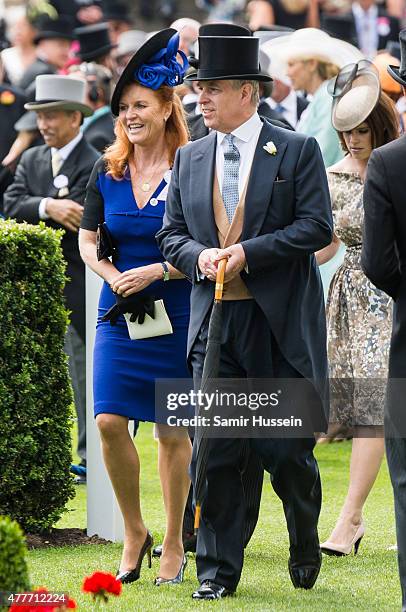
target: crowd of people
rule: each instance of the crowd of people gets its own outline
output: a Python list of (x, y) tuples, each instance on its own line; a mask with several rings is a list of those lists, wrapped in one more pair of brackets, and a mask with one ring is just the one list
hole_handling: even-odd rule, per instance
[[(246, 26), (222, 21), (204, 24), (182, 17), (163, 30), (150, 33), (135, 29), (127, 5), (88, 3), (64, 13), (66, 3), (48, 2), (46, 13), (31, 5), (7, 14), (7, 44), (0, 55), (0, 115), (3, 132), (0, 147), (0, 217), (65, 229), (61, 244), (67, 264), (66, 303), (72, 314), (65, 341), (78, 420), (78, 465), (71, 466), (77, 483), (86, 483), (85, 264), (103, 279), (94, 352), (94, 412), (101, 439), (104, 460), (124, 519), (125, 540), (117, 577), (123, 584), (139, 580), (143, 557), (161, 556), (157, 586), (182, 582), (189, 550), (195, 550), (200, 587), (193, 594), (194, 599), (219, 599), (235, 592), (242, 571), (243, 553), (258, 520), (264, 469), (272, 475), (271, 484), (283, 503), (290, 540), (289, 574), (295, 588), (312, 588), (317, 579), (323, 554), (342, 556), (357, 552), (364, 534), (363, 507), (377, 477), (385, 450), (385, 422), (389, 465), (395, 494), (400, 576), (406, 607), (406, 560), (404, 492), (404, 429), (400, 407), (401, 383), (386, 388), (387, 378), (402, 379), (405, 349), (402, 262), (406, 231), (401, 204), (406, 180), (400, 166), (405, 152), (406, 30), (402, 30), (405, 6), (400, 0), (375, 1), (255, 0), (201, 3), (219, 20), (246, 16)], [(310, 394), (318, 443), (353, 438), (348, 492), (330, 537), (320, 546), (317, 525), (321, 504), (321, 481), (313, 451), (317, 437), (211, 439), (205, 478), (206, 489), (197, 540), (192, 530), (198, 445), (186, 427), (168, 428), (155, 414), (156, 379), (202, 379), (218, 265), (226, 258), (219, 378), (312, 380)], [(140, 463), (134, 439), (140, 421), (154, 422), (167, 527), (164, 542), (156, 547), (141, 514), (139, 482)], [(148, 318), (170, 320), (170, 329), (133, 339)], [(134, 434), (129, 434), (128, 421), (134, 421)]]

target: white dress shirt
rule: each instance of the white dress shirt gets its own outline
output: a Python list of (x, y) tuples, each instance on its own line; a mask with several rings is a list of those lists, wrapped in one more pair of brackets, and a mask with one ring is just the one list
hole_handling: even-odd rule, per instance
[[(249, 176), (258, 140), (263, 124), (257, 112), (255, 112), (246, 122), (231, 132), (235, 136), (234, 143), (240, 154), (239, 177), (239, 195), (240, 198)], [(221, 132), (217, 131), (216, 164), (216, 170), (220, 193), (222, 193), (223, 180), (224, 174), (224, 155), (227, 145), (225, 141), (226, 134)], [(204, 276), (196, 265), (196, 277), (198, 281), (204, 279)], [(248, 273), (248, 266), (246, 265), (244, 270)]]
[[(234, 143), (240, 154), (239, 177), (239, 197), (243, 191), (249, 175), (254, 155), (258, 140), (263, 124), (257, 112), (255, 112), (246, 122), (231, 132), (234, 137)], [(216, 161), (216, 169), (220, 192), (222, 193), (223, 180), (224, 174), (224, 153), (228, 147), (225, 138), (226, 134), (218, 131), (217, 136)]]
[[(83, 136), (82, 132), (79, 132), (79, 134), (69, 142), (65, 145), (59, 149), (52, 147), (51, 150), (51, 159), (54, 154), (57, 150), (63, 162), (64, 163), (70, 154), (77, 145), (81, 140)], [(42, 220), (48, 219), (50, 217), (46, 212), (46, 206), (48, 198), (47, 196), (40, 201), (39, 208), (39, 218)]]
[[(279, 104), (283, 106), (284, 110), (280, 113), (289, 123), (294, 129), (298, 123), (297, 108), (297, 94), (292, 88), (289, 93)], [(266, 101), (272, 109), (275, 109), (278, 105), (272, 97), (267, 97)]]
[(359, 45), (359, 46), (364, 55), (369, 59), (373, 59), (376, 55), (378, 47), (379, 37), (377, 26), (378, 9), (376, 5), (372, 5), (369, 9), (364, 10), (358, 2), (353, 2), (352, 7), (352, 11), (354, 16)]

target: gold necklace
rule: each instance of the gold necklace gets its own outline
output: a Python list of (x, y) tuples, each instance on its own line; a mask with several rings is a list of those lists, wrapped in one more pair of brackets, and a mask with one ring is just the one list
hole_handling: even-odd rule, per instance
[(155, 175), (157, 170), (159, 166), (162, 162), (164, 158), (164, 156), (162, 156), (158, 163), (154, 168), (154, 171), (149, 180), (142, 181), (142, 176), (141, 179), (141, 188), (143, 192), (147, 192), (151, 191), (151, 181)]

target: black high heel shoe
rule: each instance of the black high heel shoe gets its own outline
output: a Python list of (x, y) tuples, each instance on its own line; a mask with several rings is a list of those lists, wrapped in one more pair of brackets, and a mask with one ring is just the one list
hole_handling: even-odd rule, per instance
[(136, 566), (134, 569), (122, 572), (118, 570), (116, 574), (116, 579), (122, 583), (125, 584), (134, 582), (139, 579), (141, 567), (143, 559), (146, 554), (148, 555), (148, 567), (151, 568), (152, 564), (151, 552), (153, 545), (153, 538), (150, 532), (147, 530), (147, 535), (139, 555)]
[(154, 582), (155, 586), (160, 586), (164, 584), (179, 584), (183, 582), (184, 574), (185, 569), (187, 564), (187, 558), (184, 554), (183, 559), (178, 573), (175, 577), (171, 579), (167, 579), (159, 577), (155, 578)]

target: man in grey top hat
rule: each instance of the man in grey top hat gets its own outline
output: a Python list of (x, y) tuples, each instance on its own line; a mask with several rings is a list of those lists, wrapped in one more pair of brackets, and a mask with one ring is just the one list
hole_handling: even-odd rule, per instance
[(37, 123), (45, 144), (25, 151), (17, 167), (14, 181), (4, 194), (4, 210), (6, 215), (21, 222), (38, 223), (42, 220), (51, 227), (66, 230), (62, 239), (62, 248), (67, 264), (68, 281), (65, 288), (66, 305), (71, 311), (71, 320), (66, 337), (65, 348), (68, 355), (78, 419), (79, 436), (78, 453), (82, 461), (86, 462), (85, 351), (85, 287), (84, 266), (78, 250), (78, 230), (82, 216), (86, 185), (94, 164), (99, 156), (98, 152), (86, 142), (80, 130), (83, 117), (92, 115), (92, 109), (85, 104), (85, 82), (64, 76), (42, 75), (36, 78), (36, 100), (25, 105), (25, 109), (37, 112)]

